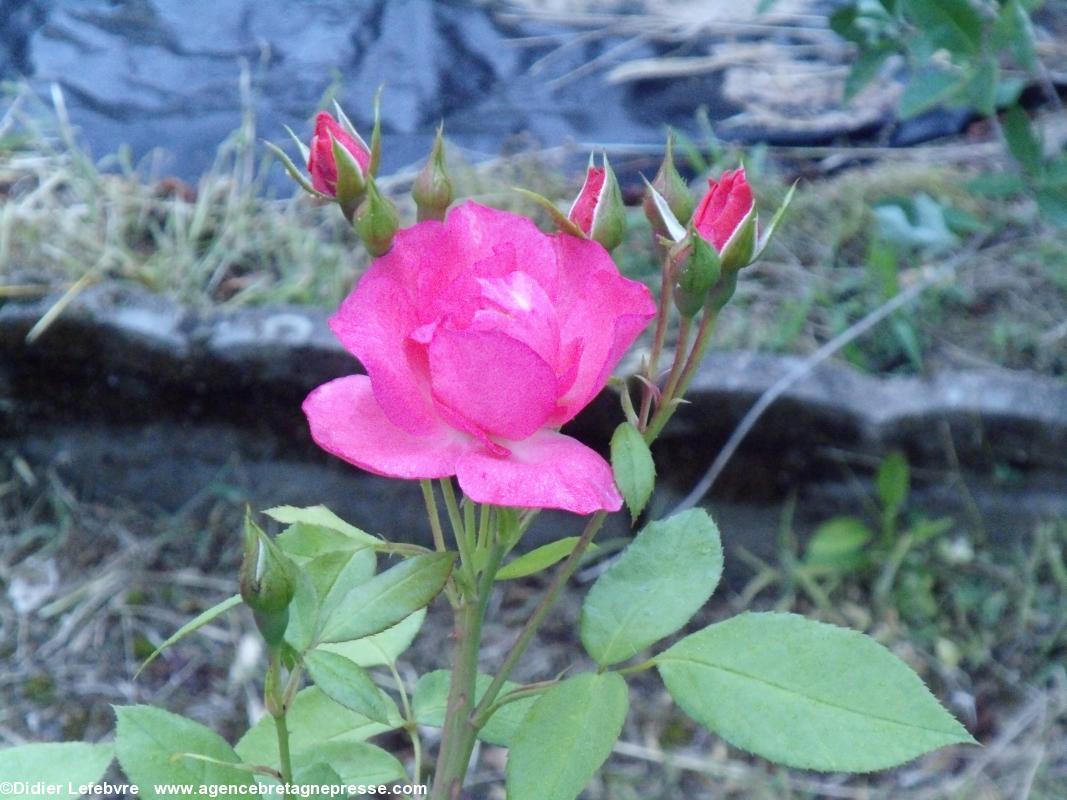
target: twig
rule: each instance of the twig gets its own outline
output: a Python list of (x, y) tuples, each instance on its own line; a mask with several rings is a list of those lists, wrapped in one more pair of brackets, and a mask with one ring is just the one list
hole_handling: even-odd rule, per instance
[(742, 419), (704, 475), (690, 492), (668, 515), (672, 515), (696, 506), (712, 487), (741, 444), (762, 416), (778, 398), (820, 364), (903, 307), (914, 301), (928, 288), (952, 276), (959, 265), (972, 257), (984, 242), (984, 238), (945, 263), (922, 280), (904, 290), (826, 343), (798, 364), (766, 390)]

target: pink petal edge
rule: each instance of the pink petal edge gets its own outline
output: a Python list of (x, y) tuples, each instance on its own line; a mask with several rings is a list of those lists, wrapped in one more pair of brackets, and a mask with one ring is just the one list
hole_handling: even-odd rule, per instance
[(331, 381), (313, 390), (304, 401), (303, 407), (314, 441), (324, 450), (367, 471), (383, 476), (407, 479), (423, 479), (445, 477), (455, 474), (458, 460), (476, 444), (475, 440), (441, 422), (435, 430), (425, 435), (414, 435), (394, 425), (385, 415), (374, 396), (369, 377), (362, 375), (353, 375)]
[(512, 452), (508, 458), (494, 457), (481, 448), (472, 449), (460, 457), (457, 464), (457, 474), (462, 491), (474, 501), (512, 507), (531, 508), (555, 508), (583, 515), (602, 510), (615, 512), (621, 508), (622, 499), (615, 485), (610, 466), (599, 454), (572, 438), (551, 430), (542, 429), (526, 440), (502, 442)]

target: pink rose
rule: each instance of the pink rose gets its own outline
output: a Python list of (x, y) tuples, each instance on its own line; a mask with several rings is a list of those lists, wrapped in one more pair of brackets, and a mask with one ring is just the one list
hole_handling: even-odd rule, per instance
[(324, 194), (334, 196), (337, 192), (338, 171), (332, 141), (335, 140), (354, 157), (365, 176), (369, 168), (371, 158), (371, 154), (365, 143), (353, 137), (328, 113), (323, 112), (316, 115), (315, 128), (309, 150), (308, 169), (314, 189)]
[(737, 170), (724, 172), (719, 183), (709, 178), (709, 190), (697, 207), (693, 217), (693, 224), (699, 234), (721, 253), (735, 233), (739, 231), (754, 212), (754, 199), (743, 168)]
[(392, 249), (373, 263), (329, 324), (344, 346), (360, 359), (368, 374), (340, 378), (315, 389), (303, 403), (314, 440), (323, 449), (368, 471), (395, 478), (424, 479), (456, 475), (465, 494), (474, 501), (512, 507), (557, 508), (582, 514), (620, 508), (621, 500), (608, 464), (594, 451), (557, 430), (597, 396), (626, 350), (657, 311), (647, 287), (622, 277), (601, 244), (568, 235), (545, 235), (527, 218), (468, 202), (452, 210), (444, 222), (428, 220), (398, 232)]

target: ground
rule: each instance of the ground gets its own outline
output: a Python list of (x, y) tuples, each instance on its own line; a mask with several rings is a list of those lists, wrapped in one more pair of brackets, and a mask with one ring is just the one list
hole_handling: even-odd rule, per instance
[[(892, 771), (868, 777), (826, 776), (772, 767), (722, 743), (675, 709), (653, 672), (636, 677), (631, 693), (632, 713), (608, 766), (586, 793), (587, 798), (884, 798), (1062, 798), (1067, 792), (1067, 574), (1064, 564), (1067, 523), (1048, 523), (1017, 545), (994, 550), (973, 533), (917, 546), (904, 561), (883, 601), (877, 599), (879, 572), (860, 572), (841, 578), (805, 579), (784, 536), (780, 564), (738, 562), (712, 601), (689, 626), (691, 630), (746, 609), (791, 610), (868, 631), (913, 666), (985, 746), (951, 748)], [(265, 658), (250, 619), (242, 608), (174, 646), (136, 678), (140, 661), (185, 621), (236, 590), (242, 498), (218, 493), (204, 496), (177, 515), (152, 514), (126, 505), (91, 505), (79, 502), (55, 476), (33, 471), (7, 454), (0, 468), (0, 571), (6, 590), (0, 601), (0, 693), (4, 698), (0, 732), (2, 742), (104, 738), (114, 726), (110, 704), (152, 703), (205, 722), (232, 741), (263, 711), (259, 684)], [(574, 581), (515, 676), (526, 681), (545, 679), (572, 665), (580, 600), (597, 571), (594, 563)], [(485, 636), (485, 666), (499, 659), (538, 599), (542, 577), (510, 583), (495, 595)], [(400, 668), (405, 679), (444, 666), (450, 627), (448, 605), (438, 602)], [(484, 745), (473, 773), (473, 797), (499, 798), (504, 751)], [(389, 735), (381, 743), (407, 759), (412, 756), (405, 737)], [(435, 742), (436, 730), (424, 729), (426, 743)]]

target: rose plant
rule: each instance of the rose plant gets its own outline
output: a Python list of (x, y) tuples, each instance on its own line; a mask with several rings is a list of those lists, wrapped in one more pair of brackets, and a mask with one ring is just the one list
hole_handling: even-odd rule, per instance
[[(621, 276), (609, 252), (622, 242), (626, 214), (611, 165), (590, 165), (584, 186), (566, 215), (540, 196), (559, 230), (544, 234), (529, 218), (467, 201), (453, 207), (440, 131), (430, 158), (413, 186), (419, 222), (402, 228), (395, 207), (375, 186), (380, 127), (367, 147), (338, 108), (338, 119), (319, 114), (304, 174), (286, 158), (286, 167), (310, 194), (339, 206), (376, 257), (329, 325), (366, 371), (320, 385), (303, 403), (311, 435), (320, 447), (363, 470), (421, 484), (433, 546), (388, 541), (340, 519), (324, 507), (267, 509), (266, 514), (285, 528), (272, 539), (248, 515), (239, 593), (198, 616), (161, 645), (154, 655), (237, 605), (248, 605), (269, 654), (263, 688), (266, 713), (234, 746), (194, 721), (148, 706), (118, 707), (115, 744), (26, 745), (0, 752), (0, 773), (30, 777), (58, 759), (89, 781), (98, 779), (114, 756), (143, 797), (162, 797), (153, 784), (186, 783), (240, 792), (353, 794), (357, 785), (419, 783), (428, 775), (424, 731), (441, 729), (432, 768), (432, 798), (459, 800), (477, 741), (508, 747), (506, 791), (511, 800), (574, 800), (611, 752), (628, 712), (627, 677), (655, 669), (673, 700), (692, 718), (737, 747), (786, 766), (837, 772), (867, 772), (900, 764), (938, 747), (973, 740), (908, 667), (883, 646), (858, 632), (782, 613), (745, 613), (674, 639), (715, 591), (724, 564), (719, 532), (711, 517), (699, 508), (647, 523), (593, 584), (583, 600), (578, 638), (596, 669), (574, 668), (523, 686), (510, 679), (565, 585), (589, 553), (606, 516), (625, 505), (636, 523), (654, 490), (656, 467), (649, 447), (678, 408), (709, 345), (716, 317), (733, 295), (740, 272), (763, 252), (793, 193), (761, 231), (753, 193), (743, 169), (725, 173), (695, 206), (668, 149), (663, 165), (647, 189), (644, 207), (663, 258), (658, 300), (644, 285)], [(638, 383), (618, 382), (623, 418), (611, 439), (611, 462), (560, 430), (610, 382), (620, 360), (650, 323), (651, 343)], [(480, 636), (497, 582), (554, 569), (539, 602), (501, 659), (485, 659)], [(439, 594), (452, 606), (454, 650), (442, 668), (408, 682), (396, 665)], [(541, 508), (587, 516), (581, 532), (523, 552), (522, 537)], [(411, 738), (410, 766), (369, 740), (392, 730)], [(667, 348), (668, 322), (678, 316), (678, 343)]]

